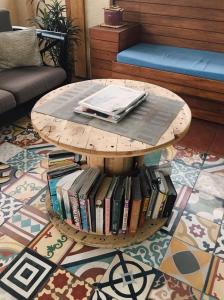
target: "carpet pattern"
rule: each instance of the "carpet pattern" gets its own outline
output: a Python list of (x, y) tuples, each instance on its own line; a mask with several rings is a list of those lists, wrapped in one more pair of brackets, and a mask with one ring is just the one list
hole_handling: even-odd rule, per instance
[(212, 299), (224, 300), (224, 157), (200, 152), (194, 149), (178, 145), (173, 149), (167, 149), (145, 157), (145, 164), (160, 164), (172, 158), (172, 176), (178, 195), (170, 220), (162, 229), (140, 244), (120, 249), (100, 249), (84, 246), (75, 242), (58, 231), (51, 223), (45, 207), (45, 196), (47, 188), (46, 173), (46, 154), (56, 148), (44, 142), (33, 129), (29, 117), (24, 117), (12, 124), (0, 128), (0, 161), (1, 165), (0, 180), (0, 299), (9, 300), (19, 299), (52, 300), (125, 300), (207, 300)]

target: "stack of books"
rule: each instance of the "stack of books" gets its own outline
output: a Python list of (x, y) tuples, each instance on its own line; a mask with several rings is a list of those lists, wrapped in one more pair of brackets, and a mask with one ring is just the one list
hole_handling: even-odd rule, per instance
[(87, 232), (107, 235), (125, 233), (135, 234), (139, 227), (143, 227), (147, 219), (168, 218), (171, 214), (177, 195), (173, 184), (169, 175), (156, 167), (142, 167), (132, 174), (125, 176), (117, 176), (111, 177), (106, 174), (102, 174), (99, 169), (91, 168), (82, 170), (78, 164), (65, 166), (48, 171), (49, 188), (51, 197), (51, 203), (53, 211), (69, 224), (80, 230)]
[(56, 151), (52, 151), (47, 155), (48, 161), (48, 168), (54, 168), (71, 165), (75, 163), (80, 163), (82, 160), (82, 156), (78, 154), (74, 154), (74, 153), (63, 150), (54, 150)]

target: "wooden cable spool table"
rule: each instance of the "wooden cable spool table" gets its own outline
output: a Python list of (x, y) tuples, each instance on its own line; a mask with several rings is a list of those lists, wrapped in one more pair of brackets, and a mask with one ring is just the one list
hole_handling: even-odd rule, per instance
[[(191, 122), (191, 112), (188, 106), (179, 96), (168, 90), (158, 86), (147, 83), (127, 80), (105, 79), (100, 79), (93, 82), (106, 85), (113, 84), (117, 84), (141, 90), (144, 90), (152, 95), (166, 97), (171, 101), (175, 100), (184, 102), (184, 105), (174, 120), (160, 138), (156, 145), (151, 145), (144, 143), (113, 133), (98, 129), (88, 125), (84, 125), (53, 117), (52, 116), (32, 111), (31, 117), (34, 128), (44, 140), (61, 148), (72, 152), (82, 154), (87, 156), (87, 163), (89, 167), (97, 167), (109, 174), (121, 174), (131, 169), (134, 163), (142, 164), (145, 154), (167, 147), (175, 143), (179, 140), (184, 137), (188, 130)], [(49, 193), (46, 197), (46, 202), (51, 219), (55, 226), (62, 232), (76, 241), (91, 246), (109, 248), (122, 247), (143, 241), (154, 233), (165, 224), (166, 219), (160, 219), (154, 220), (150, 219), (146, 220), (144, 227), (138, 229), (137, 234), (104, 235), (100, 235), (79, 231), (72, 226), (60, 219), (60, 217), (53, 212), (50, 205), (50, 198)], [(85, 82), (80, 82), (64, 86), (49, 93), (40, 99), (35, 106), (37, 106), (45, 102), (51, 103), (51, 100), (69, 89), (73, 84), (81, 89)]]

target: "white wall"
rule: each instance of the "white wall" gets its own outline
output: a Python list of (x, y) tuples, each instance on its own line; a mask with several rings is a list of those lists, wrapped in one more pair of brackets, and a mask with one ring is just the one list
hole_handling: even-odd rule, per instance
[(110, 0), (85, 0), (86, 14), (86, 22), (87, 28), (97, 25), (103, 22), (103, 8), (109, 6)]

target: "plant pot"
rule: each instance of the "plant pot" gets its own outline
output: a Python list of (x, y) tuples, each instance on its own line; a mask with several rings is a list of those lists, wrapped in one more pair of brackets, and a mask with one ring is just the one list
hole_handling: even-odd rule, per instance
[(123, 9), (118, 7), (111, 7), (109, 8), (105, 8), (104, 11), (104, 22), (106, 25), (113, 26), (117, 26), (122, 25), (123, 21)]

